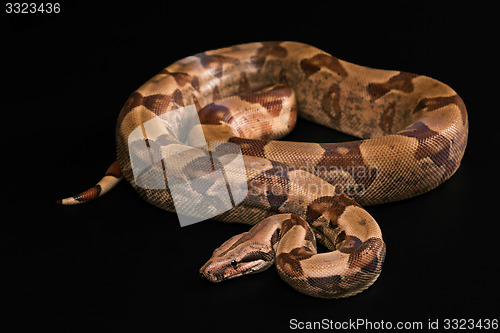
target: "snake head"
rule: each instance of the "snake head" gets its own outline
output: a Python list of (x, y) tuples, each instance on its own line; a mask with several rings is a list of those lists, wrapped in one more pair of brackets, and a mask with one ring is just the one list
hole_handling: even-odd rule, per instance
[(200, 268), (200, 275), (208, 280), (212, 282), (219, 282), (240, 276), (248, 274), (260, 272), (268, 268), (273, 264), (275, 256), (274, 250), (269, 244), (261, 243), (256, 239), (248, 236), (248, 232), (233, 237), (227, 241), (215, 250), (211, 258)]

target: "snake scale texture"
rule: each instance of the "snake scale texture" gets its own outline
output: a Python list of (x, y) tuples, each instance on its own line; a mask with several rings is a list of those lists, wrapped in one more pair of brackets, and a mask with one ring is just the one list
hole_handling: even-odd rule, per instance
[[(243, 201), (230, 210), (216, 216), (216, 220), (254, 225), (250, 231), (233, 237), (223, 244), (200, 270), (201, 275), (213, 282), (263, 270), (275, 263), (279, 275), (296, 290), (309, 295), (326, 298), (340, 298), (357, 294), (371, 285), (381, 273), (386, 248), (379, 225), (362, 206), (385, 203), (408, 198), (427, 192), (450, 178), (459, 166), (467, 143), (468, 119), (464, 102), (449, 86), (429, 77), (397, 71), (373, 69), (346, 62), (312, 46), (296, 42), (263, 42), (245, 44), (209, 51), (182, 59), (165, 68), (130, 95), (119, 115), (116, 129), (117, 159), (96, 186), (78, 195), (61, 200), (61, 204), (75, 204), (97, 198), (110, 190), (123, 176), (147, 202), (168, 211), (176, 211), (170, 190), (142, 186), (150, 180), (134, 177), (130, 154), (135, 145), (159, 146), (158, 150), (180, 152), (176, 160), (165, 160), (182, 174), (193, 176), (214, 170), (214, 161), (206, 154), (193, 149), (184, 149), (187, 143), (176, 130), (176, 118), (157, 132), (144, 131), (144, 124), (154, 118), (190, 105), (196, 106), (206, 141), (237, 144), (243, 157), (248, 192)], [(357, 141), (337, 143), (317, 143), (277, 141), (293, 129), (298, 116), (362, 139)], [(217, 200), (206, 187), (204, 194), (197, 188), (191, 188), (186, 179), (184, 208), (194, 210), (202, 203), (209, 209)], [(145, 137), (135, 142), (130, 140), (131, 133), (141, 127)], [(317, 253), (316, 240), (324, 245), (330, 252)], [(230, 181), (234, 175), (230, 175), (212, 182)], [(163, 173), (167, 185), (169, 178)]]

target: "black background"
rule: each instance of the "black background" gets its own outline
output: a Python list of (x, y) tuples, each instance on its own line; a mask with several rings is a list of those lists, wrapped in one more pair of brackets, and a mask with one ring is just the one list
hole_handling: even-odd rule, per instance
[[(373, 321), (423, 321), (450, 318), (498, 319), (498, 235), (493, 229), (498, 222), (494, 197), (487, 193), (498, 186), (490, 152), (499, 150), (488, 124), (493, 124), (495, 95), (488, 92), (494, 68), (487, 47), (497, 39), (485, 14), (496, 9), (440, 6), (418, 2), (394, 5), (366, 4), (339, 5), (310, 2), (235, 2), (228, 4), (213, 2), (156, 3), (148, 1), (114, 3), (75, 1), (63, 3), (60, 14), (5, 14), (2, 2), (1, 26), (2, 62), (2, 172), (1, 275), (4, 281), (0, 286), (2, 302), (7, 306), (2, 315), (22, 322), (68, 318), (70, 330), (84, 330), (94, 320), (107, 320), (110, 325), (98, 327), (115, 328), (127, 320), (138, 319), (142, 326), (157, 320), (164, 331), (176, 324), (211, 331), (254, 331), (279, 332), (288, 330), (292, 317), (302, 321), (327, 318), (336, 321), (363, 318)], [(373, 286), (358, 296), (341, 300), (315, 299), (296, 292), (280, 279), (274, 268), (262, 273), (213, 285), (198, 277), (198, 269), (210, 257), (212, 250), (231, 236), (248, 230), (248, 226), (208, 221), (181, 228), (175, 215), (146, 204), (125, 181), (109, 194), (90, 204), (68, 207), (55, 206), (54, 201), (94, 185), (115, 157), (114, 129), (117, 116), (128, 95), (157, 72), (174, 61), (202, 51), (241, 43), (264, 40), (294, 40), (312, 44), (346, 61), (377, 68), (394, 69), (431, 76), (452, 86), (464, 100), (468, 110), (470, 125), (469, 143), (460, 170), (446, 183), (429, 193), (409, 200), (366, 208), (381, 225), (388, 251), (383, 273)], [(329, 142), (353, 139), (302, 120), (287, 140)]]

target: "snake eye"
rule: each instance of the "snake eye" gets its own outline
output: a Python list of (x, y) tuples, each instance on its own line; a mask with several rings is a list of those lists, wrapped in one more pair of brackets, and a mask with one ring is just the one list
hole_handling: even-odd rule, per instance
[(235, 268), (236, 268), (237, 264), (237, 261), (236, 260), (232, 260), (231, 263), (232, 267)]

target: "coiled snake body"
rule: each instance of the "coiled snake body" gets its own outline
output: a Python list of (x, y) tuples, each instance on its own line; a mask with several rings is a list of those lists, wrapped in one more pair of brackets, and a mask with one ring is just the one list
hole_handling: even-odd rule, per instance
[[(379, 226), (362, 206), (410, 198), (435, 188), (449, 178), (458, 168), (466, 146), (468, 131), (467, 113), (461, 98), (448, 86), (429, 77), (396, 71), (372, 69), (342, 61), (312, 46), (295, 42), (265, 42), (245, 44), (201, 53), (175, 62), (150, 79), (130, 96), (120, 113), (117, 125), (117, 160), (96, 186), (76, 196), (62, 200), (61, 204), (73, 204), (97, 198), (112, 188), (123, 175), (145, 200), (165, 210), (176, 211), (169, 188), (157, 189), (141, 185), (133, 174), (130, 155), (135, 144), (163, 150), (185, 151), (177, 161), (170, 161), (181, 174), (196, 174), (214, 170), (214, 160), (195, 150), (181, 150), (187, 143), (175, 130), (177, 125), (174, 121), (158, 132), (144, 131), (144, 124), (153, 118), (189, 105), (196, 105), (206, 142), (229, 142), (238, 145), (243, 156), (248, 193), (243, 201), (230, 210), (216, 216), (217, 220), (255, 225), (249, 232), (235, 236), (218, 248), (200, 271), (209, 281), (218, 281), (267, 269), (274, 261), (281, 277), (298, 291), (317, 297), (338, 298), (354, 295), (371, 285), (380, 274), (386, 249)], [(364, 139), (345, 143), (309, 143), (277, 141), (294, 127), (297, 114), (306, 119)], [(208, 188), (201, 194), (186, 183), (186, 203), (195, 205), (205, 199), (207, 208), (215, 199)], [(142, 127), (145, 137), (137, 142), (130, 141), (131, 132)], [(316, 239), (331, 251), (317, 254)]]

